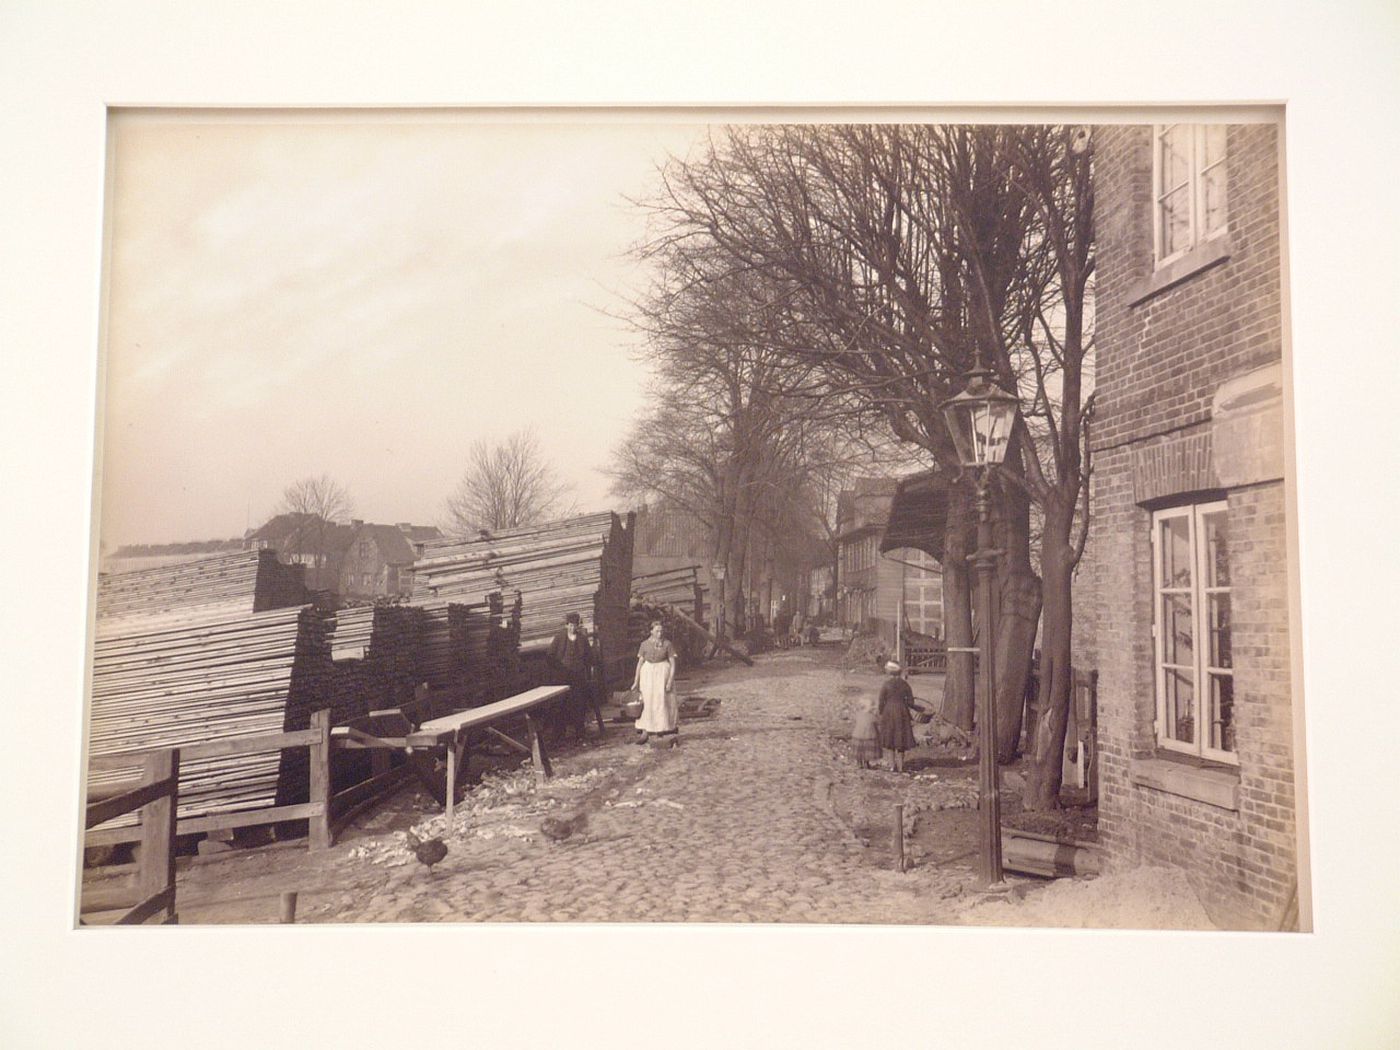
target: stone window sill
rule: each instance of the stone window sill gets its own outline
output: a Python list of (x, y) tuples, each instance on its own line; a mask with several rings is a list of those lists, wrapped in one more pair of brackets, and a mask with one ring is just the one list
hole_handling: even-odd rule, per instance
[(1218, 765), (1202, 766), (1171, 759), (1157, 757), (1134, 760), (1130, 767), (1131, 782), (1136, 786), (1158, 790), (1231, 811), (1239, 811), (1239, 774), (1237, 769)]
[(1227, 234), (1218, 236), (1199, 245), (1191, 251), (1167, 264), (1158, 267), (1151, 276), (1138, 282), (1130, 288), (1128, 295), (1129, 306), (1136, 306), (1188, 278), (1228, 259), (1232, 251), (1231, 237)]

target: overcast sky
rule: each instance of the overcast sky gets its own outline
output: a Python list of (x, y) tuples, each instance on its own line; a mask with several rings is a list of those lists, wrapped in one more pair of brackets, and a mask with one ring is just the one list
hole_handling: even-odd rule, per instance
[(598, 472), (640, 406), (646, 377), (627, 326), (603, 314), (646, 278), (626, 251), (643, 233), (643, 216), (623, 198), (648, 192), (667, 153), (683, 154), (705, 134), (703, 126), (651, 123), (506, 123), (499, 117), (445, 117), (434, 121), (329, 117), (266, 120), (130, 116), (114, 124), (101, 506), (102, 545), (232, 537), (267, 518), (288, 482), (326, 472), (350, 489), (357, 517), (382, 522), (438, 523), (471, 443), (533, 424), (546, 455), (573, 484), (583, 511), (610, 507), (609, 481)]

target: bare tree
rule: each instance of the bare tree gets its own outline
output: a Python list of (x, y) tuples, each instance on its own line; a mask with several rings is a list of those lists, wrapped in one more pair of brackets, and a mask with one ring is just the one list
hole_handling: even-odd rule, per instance
[[(727, 273), (702, 251), (665, 251), (652, 255), (645, 245), (638, 253), (656, 266), (657, 281), (634, 306), (629, 319), (646, 338), (643, 354), (657, 374), (650, 395), (651, 407), (616, 452), (612, 472), (619, 496), (653, 497), (690, 512), (706, 526), (712, 538), (714, 564), (724, 568), (717, 587), (721, 629), (738, 627), (742, 621), (741, 581), (748, 580), (750, 598), (771, 590), (776, 566), (792, 562), (776, 557), (783, 537), (812, 532), (812, 522), (796, 509), (805, 494), (808, 472), (829, 458), (832, 444), (826, 437), (839, 413), (811, 399), (790, 396), (807, 379), (781, 353), (754, 336), (772, 321), (762, 285), (741, 273)], [(797, 542), (787, 550), (809, 549)]]
[(552, 466), (543, 458), (536, 435), (530, 427), (494, 443), (486, 439), (477, 440), (469, 450), (467, 467), (452, 495), (445, 501), (449, 532), (464, 536), (473, 534), (482, 529), (503, 529), (533, 524), (568, 515), (576, 510), (569, 484), (560, 479)]
[(278, 509), (280, 513), (296, 515), (303, 519), (299, 524), (298, 541), (303, 547), (309, 547), (313, 568), (318, 576), (326, 565), (330, 536), (337, 520), (346, 518), (353, 512), (354, 504), (348, 489), (325, 473), (318, 476), (306, 476), (285, 487)]
[[(660, 195), (650, 202), (655, 232), (648, 250), (654, 258), (701, 257), (707, 274), (746, 291), (750, 301), (731, 295), (731, 340), (746, 340), (780, 356), (805, 386), (788, 386), (787, 395), (877, 413), (894, 436), (925, 449), (950, 480), (943, 564), (949, 646), (970, 646), (972, 633), (967, 562), (971, 505), (938, 407), (978, 359), (1021, 397), (1025, 422), (997, 479), (999, 569), (998, 707), (1013, 713), (997, 749), (1006, 758), (1013, 746), (1043, 592), (1030, 549), (1030, 505), (1035, 501), (1045, 522), (1040, 562), (1046, 572), (1046, 649), (1029, 805), (1054, 806), (1069, 690), (1070, 574), (1083, 542), (1082, 500), (1089, 470), (1082, 454), (1089, 408), (1086, 362), (1091, 346), (1092, 202), (1087, 141), (1065, 128), (992, 126), (803, 126), (730, 127), (703, 154), (665, 169)], [(951, 660), (948, 690), (959, 722), (971, 717), (971, 659)]]

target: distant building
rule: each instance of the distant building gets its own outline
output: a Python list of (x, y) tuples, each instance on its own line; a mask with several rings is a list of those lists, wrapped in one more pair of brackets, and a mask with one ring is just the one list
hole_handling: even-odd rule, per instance
[(704, 571), (703, 584), (709, 585), (710, 567), (714, 557), (714, 539), (707, 525), (694, 513), (677, 507), (642, 507), (637, 513), (633, 568), (634, 574), (640, 575), (694, 565), (700, 565)]
[(433, 526), (371, 524), (355, 518), (348, 524), (328, 522), (313, 514), (285, 513), (276, 516), (244, 538), (244, 545), (250, 549), (273, 548), (284, 563), (307, 565), (307, 586), (314, 590), (329, 591), (344, 597), (366, 598), (407, 596), (412, 590), (414, 561), (421, 555), (425, 543), (442, 538), (440, 530)]
[(1298, 843), (1286, 521), (1278, 133), (1274, 126), (1122, 125), (1095, 129), (1095, 216), (1098, 244), (1096, 400), (1089, 542), (1075, 583), (1075, 665), (1098, 670), (1099, 834), (1112, 862), (1166, 864), (1185, 871), (1216, 923), (1275, 929), (1297, 904)]
[(391, 525), (357, 522), (352, 525), (352, 531), (339, 562), (338, 589), (341, 596), (363, 598), (408, 596), (412, 592), (414, 562), (422, 555), (424, 543), (443, 538), (440, 530), (431, 526), (415, 526), (405, 523)]
[(836, 582), (834, 565), (827, 564), (814, 567), (808, 572), (806, 603), (803, 609), (804, 616), (810, 620), (824, 620), (835, 617)]
[(837, 545), (836, 618), (840, 623), (872, 631), (885, 640), (893, 652), (899, 624), (906, 630), (941, 638), (943, 633), (942, 576), (938, 563), (924, 551), (901, 547), (882, 554), (880, 548), (898, 482), (894, 479), (867, 479), (839, 495), (837, 513)]
[(340, 560), (353, 532), (353, 526), (324, 520), (317, 515), (308, 513), (280, 513), (244, 536), (244, 546), (249, 549), (273, 549), (284, 564), (300, 564), (307, 566), (306, 583), (311, 590), (335, 592), (339, 590)]

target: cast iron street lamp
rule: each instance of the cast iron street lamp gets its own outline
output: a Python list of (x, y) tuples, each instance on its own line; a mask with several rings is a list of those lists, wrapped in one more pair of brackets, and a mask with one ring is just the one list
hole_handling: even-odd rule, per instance
[(963, 392), (945, 401), (941, 406), (962, 467), (973, 471), (976, 481), (977, 549), (970, 557), (977, 579), (980, 646), (976, 704), (978, 725), (980, 840), (979, 877), (986, 886), (1002, 882), (1002, 863), (994, 681), (995, 625), (992, 616), (992, 578), (999, 552), (993, 546), (988, 497), (989, 470), (1003, 461), (1018, 411), (1017, 398), (997, 386), (980, 366), (969, 374)]

